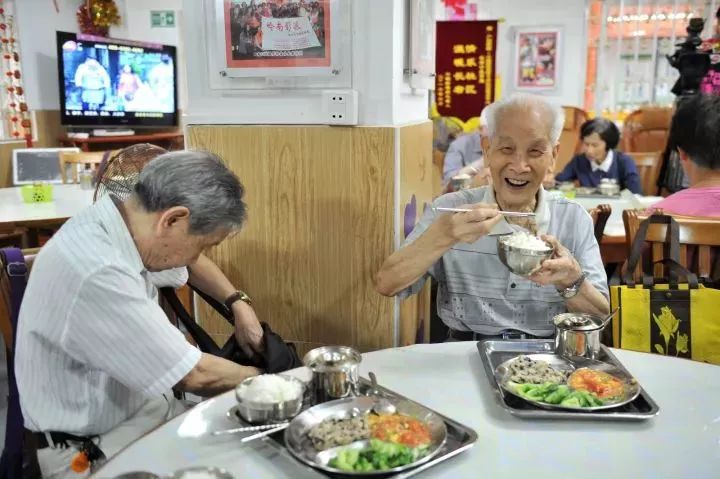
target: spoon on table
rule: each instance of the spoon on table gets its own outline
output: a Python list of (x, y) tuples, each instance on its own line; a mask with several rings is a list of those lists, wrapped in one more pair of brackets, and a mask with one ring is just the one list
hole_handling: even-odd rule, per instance
[(378, 385), (376, 376), (373, 372), (369, 372), (369, 376), (371, 381), (371, 389), (370, 393), (375, 399), (375, 403), (373, 407), (373, 411), (377, 414), (381, 416), (386, 415), (391, 415), (396, 413), (396, 407), (389, 400), (381, 396), (378, 389)]

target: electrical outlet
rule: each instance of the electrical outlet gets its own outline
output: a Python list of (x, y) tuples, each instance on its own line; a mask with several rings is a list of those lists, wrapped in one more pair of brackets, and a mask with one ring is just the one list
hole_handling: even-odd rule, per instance
[(325, 90), (322, 94), (323, 112), (325, 116), (327, 124), (334, 125), (356, 125), (358, 122), (358, 93), (354, 90)]

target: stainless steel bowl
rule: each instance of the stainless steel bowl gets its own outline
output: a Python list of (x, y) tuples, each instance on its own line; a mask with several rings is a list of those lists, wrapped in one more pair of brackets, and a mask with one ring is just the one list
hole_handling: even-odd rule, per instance
[(250, 423), (268, 423), (288, 420), (296, 416), (302, 409), (305, 386), (303, 382), (298, 379), (288, 375), (282, 375), (282, 377), (299, 385), (301, 389), (301, 393), (297, 399), (281, 402), (277, 402), (271, 403), (250, 401), (243, 398), (240, 394), (241, 386), (248, 385), (257, 377), (251, 377), (246, 379), (236, 387), (235, 394), (237, 401), (237, 411), (244, 420)]
[(527, 276), (539, 269), (541, 264), (545, 259), (549, 259), (553, 254), (553, 249), (549, 244), (547, 250), (533, 250), (524, 248), (520, 248), (507, 245), (504, 241), (511, 235), (504, 235), (498, 238), (497, 245), (498, 256), (501, 262), (513, 273), (520, 276)]

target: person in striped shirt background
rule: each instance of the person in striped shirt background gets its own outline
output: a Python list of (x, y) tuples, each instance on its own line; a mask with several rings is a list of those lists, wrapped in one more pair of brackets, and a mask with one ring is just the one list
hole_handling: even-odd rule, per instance
[[(207, 397), (228, 390), (259, 371), (199, 351), (171, 324), (157, 302), (157, 287), (182, 285), (188, 280), (221, 302), (229, 298), (242, 298), (221, 270), (201, 253), (241, 229), (246, 216), (242, 184), (217, 156), (203, 152), (185, 151), (163, 154), (144, 167), (133, 194), (124, 202), (109, 194), (67, 222), (42, 249), (36, 258), (21, 308), (17, 333), (16, 372), (25, 427), (34, 432), (38, 447), (38, 458), (44, 477), (85, 477), (90, 471), (78, 474), (69, 468), (80, 442), (67, 437), (93, 438), (108, 458), (133, 440), (184, 409), (170, 391), (173, 387)], [(246, 302), (229, 299), (237, 323), (236, 337), (245, 351), (261, 352), (263, 331), (253, 310)], [(58, 440), (66, 441), (71, 447), (62, 447)]]

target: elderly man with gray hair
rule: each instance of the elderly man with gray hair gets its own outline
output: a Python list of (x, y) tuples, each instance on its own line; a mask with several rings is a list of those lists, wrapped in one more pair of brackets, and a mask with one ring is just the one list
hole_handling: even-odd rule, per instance
[[(492, 185), (447, 194), (435, 200), (432, 207), (469, 208), (469, 212), (447, 213), (428, 208), (401, 248), (387, 259), (376, 276), (376, 288), (381, 294), (405, 298), (420, 291), (428, 274), (438, 281), (437, 311), (440, 317), (448, 327), (451, 340), (471, 340), (494, 336), (506, 338), (543, 337), (553, 335), (552, 316), (567, 311), (606, 314), (609, 310), (607, 280), (589, 214), (578, 203), (549, 196), (542, 187), (543, 178), (556, 161), (564, 118), (562, 109), (552, 106), (539, 96), (515, 95), (487, 107), (487, 136), (482, 139), (483, 156), (492, 176)], [(555, 247), (554, 257), (543, 262), (541, 269), (528, 277), (514, 276), (500, 261), (497, 254), (497, 235), (512, 233), (517, 228), (512, 222), (539, 235)], [(535, 212), (535, 220), (504, 217), (500, 211)]]
[[(157, 287), (183, 285), (190, 275), (191, 282), (233, 309), (239, 329), (237, 336), (245, 348), (260, 349), (263, 332), (252, 309), (217, 267), (201, 253), (240, 229), (246, 216), (242, 184), (217, 156), (209, 153), (185, 151), (161, 155), (149, 163), (140, 175), (133, 194), (124, 202), (110, 194), (68, 221), (37, 255), (20, 311), (16, 353), (16, 373), (25, 427), (35, 432), (40, 466), (44, 477), (86, 477), (91, 471), (71, 472), (71, 464), (81, 450), (92, 462), (101, 451), (108, 458), (135, 439), (183, 410), (172, 394), (171, 387), (207, 397), (228, 390), (260, 371), (200, 352), (171, 324), (157, 302)], [(83, 461), (74, 461), (74, 469), (83, 469)]]

